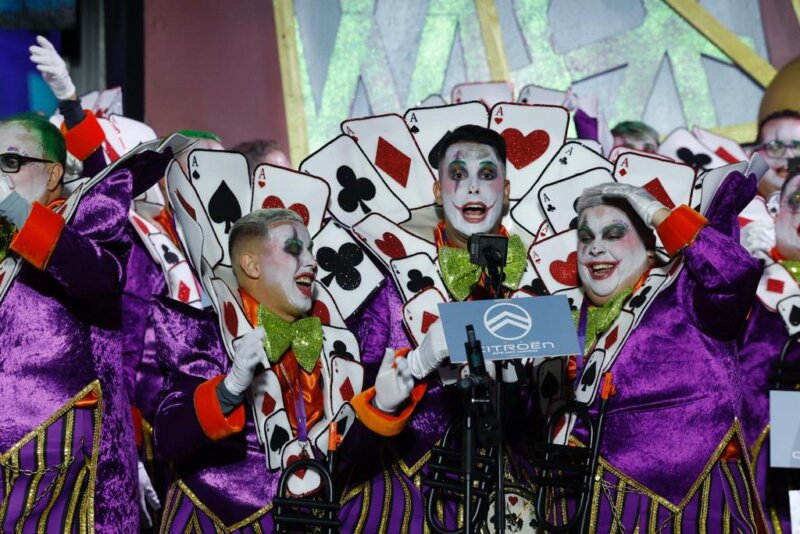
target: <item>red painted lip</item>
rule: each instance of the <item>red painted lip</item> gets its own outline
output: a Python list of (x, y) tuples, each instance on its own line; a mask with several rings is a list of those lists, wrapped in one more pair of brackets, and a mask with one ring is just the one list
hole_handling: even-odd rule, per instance
[[(307, 297), (313, 297), (313, 284), (315, 280), (315, 274), (312, 272), (304, 272), (299, 274), (295, 277), (297, 289), (302, 294)], [(308, 285), (304, 285), (297, 282), (301, 278), (307, 278), (312, 282)]]
[[(603, 262), (597, 261), (599, 262), (592, 262), (583, 264), (588, 270), (590, 277), (594, 280), (605, 280), (611, 277), (611, 276), (615, 271), (619, 263), (620, 262), (611, 262), (607, 261)], [(593, 272), (595, 271), (591, 268), (596, 265), (612, 265), (611, 268), (599, 273)]]
[[(482, 202), (467, 202), (460, 206), (453, 204), (461, 213), (464, 220), (469, 223), (473, 224), (483, 222), (486, 218), (490, 209), (494, 206), (496, 202), (489, 206)], [(482, 208), (483, 212), (479, 217), (472, 216), (468, 216), (465, 210), (472, 207)]]

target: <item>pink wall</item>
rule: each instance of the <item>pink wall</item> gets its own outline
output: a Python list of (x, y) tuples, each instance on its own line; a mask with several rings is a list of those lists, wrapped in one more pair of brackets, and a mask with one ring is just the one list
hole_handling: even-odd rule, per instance
[(221, 137), (224, 145), (230, 147), (241, 141), (257, 138), (275, 139), (288, 151), (288, 145), (272, 2), (264, 0), (145, 0), (145, 119), (160, 135), (181, 129), (200, 129), (212, 131)]

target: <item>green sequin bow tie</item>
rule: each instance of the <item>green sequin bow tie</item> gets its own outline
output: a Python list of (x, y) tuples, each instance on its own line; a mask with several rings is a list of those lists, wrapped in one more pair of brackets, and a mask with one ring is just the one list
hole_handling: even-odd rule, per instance
[[(624, 303), (632, 292), (632, 287), (619, 294), (608, 301), (600, 307), (589, 306), (586, 327), (584, 353), (588, 353), (598, 336), (611, 326), (620, 314)], [(576, 327), (578, 326), (580, 318), (580, 309), (572, 311)]]
[(780, 263), (791, 273), (795, 281), (800, 282), (800, 260), (782, 260)]
[(263, 327), (266, 333), (264, 341), (264, 346), (269, 362), (276, 363), (286, 351), (291, 347), (298, 363), (308, 374), (312, 371), (319, 357), (323, 341), (321, 322), (318, 317), (311, 317), (300, 319), (290, 323), (281, 318), (261, 305), (258, 305), (258, 324)]
[[(469, 250), (445, 246), (438, 249), (440, 267), (444, 283), (447, 288), (456, 300), (461, 301), (465, 300), (470, 294), (474, 285), (480, 281), (482, 271), (480, 267), (470, 263)], [(507, 262), (504, 271), (506, 275), (502, 285), (512, 290), (517, 288), (526, 267), (526, 250), (519, 236), (511, 236), (508, 240)]]

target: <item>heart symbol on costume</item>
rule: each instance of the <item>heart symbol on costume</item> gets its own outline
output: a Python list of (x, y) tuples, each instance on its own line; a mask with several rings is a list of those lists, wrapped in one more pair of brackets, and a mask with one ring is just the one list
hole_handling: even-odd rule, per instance
[(495, 123), (499, 125), (500, 124), (502, 123), (504, 119), (501, 117), (495, 117), (494, 119)]
[(224, 321), (227, 328), (230, 333), (235, 337), (238, 331), (238, 317), (235, 310), (234, 305), (230, 302), (225, 302), (223, 307), (224, 311)]
[(429, 312), (425, 311), (423, 313), (422, 320), (421, 333), (426, 334), (431, 325), (439, 318), (438, 316)]
[(514, 496), (509, 496), (509, 499), (508, 497), (509, 502), (512, 506), (516, 505), (518, 501), (518, 497)]
[[(287, 467), (297, 461), (304, 459), (304, 455), (290, 455), (287, 459)], [(306, 473), (306, 469), (301, 469), (294, 471), (294, 475), (301, 479), (304, 479)]]
[(384, 232), (381, 238), (375, 240), (376, 246), (386, 255), (393, 259), (401, 258), (407, 255), (402, 243), (395, 235), (388, 232)]
[(556, 281), (565, 286), (574, 287), (578, 286), (577, 257), (577, 252), (572, 252), (568, 254), (566, 261), (558, 260), (553, 261), (549, 267), (550, 274)]
[(313, 304), (310, 314), (311, 316), (318, 317), (323, 324), (330, 325), (330, 313), (325, 303), (319, 300), (315, 300)]
[(550, 138), (548, 133), (544, 130), (534, 130), (525, 136), (518, 129), (512, 128), (508, 128), (501, 133), (506, 142), (507, 146), (507, 158), (517, 170), (523, 168), (531, 164), (544, 154), (550, 144)]
[(259, 187), (264, 188), (266, 184), (266, 182), (262, 180), (259, 180), (258, 183)]
[[(262, 209), (285, 209), (285, 206), (283, 202), (278, 196), (271, 195), (262, 200)], [(302, 218), (305, 225), (307, 226), (310, 218), (308, 209), (305, 205), (298, 203), (294, 203), (288, 207), (288, 209), (295, 212)]]

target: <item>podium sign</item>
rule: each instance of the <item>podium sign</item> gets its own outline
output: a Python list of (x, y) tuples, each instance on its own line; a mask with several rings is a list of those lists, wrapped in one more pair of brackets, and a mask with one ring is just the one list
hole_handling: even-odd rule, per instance
[(770, 467), (785, 468), (800, 468), (800, 415), (797, 410), (800, 405), (800, 391), (780, 390), (771, 390), (770, 395)]
[(466, 325), (472, 325), (475, 330), (476, 338), (481, 342), (485, 361), (521, 358), (538, 358), (581, 354), (576, 331), (567, 297), (562, 295), (540, 297), (443, 303), (437, 305), (443, 326), (451, 363), (466, 362)]

